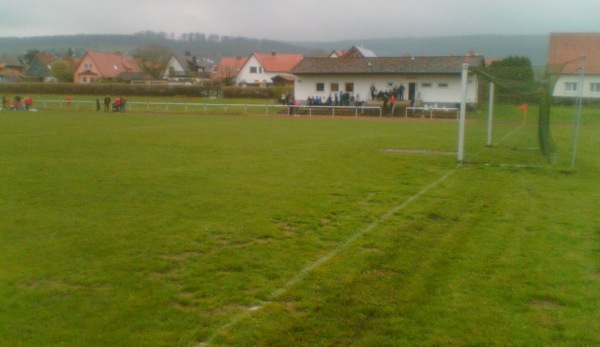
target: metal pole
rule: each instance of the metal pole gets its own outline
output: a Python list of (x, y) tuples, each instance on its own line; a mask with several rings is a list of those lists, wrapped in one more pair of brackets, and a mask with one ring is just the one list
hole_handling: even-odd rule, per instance
[(489, 84), (489, 95), (488, 112), (487, 135), (487, 139), (486, 146), (492, 146), (492, 141), (493, 143), (492, 137), (493, 117), (494, 103), (495, 85), (492, 81)]
[(458, 144), (457, 159), (459, 163), (463, 163), (464, 157), (464, 145), (465, 129), (466, 107), (467, 87), (468, 71), (469, 65), (465, 63), (462, 67), (461, 82), (461, 99), (460, 110), (459, 127)]
[(578, 92), (576, 104), (575, 125), (573, 140), (573, 150), (571, 164), (571, 169), (575, 168), (575, 164), (577, 149), (577, 145), (579, 134), (581, 118), (581, 112), (583, 95), (584, 83), (584, 76), (585, 62), (586, 58), (585, 55), (581, 57), (581, 62), (579, 72)]

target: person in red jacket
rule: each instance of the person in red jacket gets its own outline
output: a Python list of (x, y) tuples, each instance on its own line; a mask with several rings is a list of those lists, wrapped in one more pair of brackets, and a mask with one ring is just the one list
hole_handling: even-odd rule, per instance
[(121, 105), (121, 99), (118, 95), (115, 99), (115, 103), (114, 101), (115, 106), (113, 111), (117, 112), (120, 111)]
[(25, 106), (27, 111), (30, 110), (31, 106), (32, 106), (33, 102), (32, 98), (29, 96), (27, 96), (24, 100)]

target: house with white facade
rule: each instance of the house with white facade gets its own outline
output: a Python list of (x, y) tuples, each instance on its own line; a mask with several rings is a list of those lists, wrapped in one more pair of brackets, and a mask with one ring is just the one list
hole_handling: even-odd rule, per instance
[(196, 81), (205, 76), (208, 68), (206, 63), (203, 59), (196, 56), (189, 55), (173, 54), (169, 59), (161, 78), (175, 80), (191, 80)]
[[(295, 98), (301, 100), (318, 97), (326, 99), (336, 93), (347, 92), (363, 101), (371, 98), (371, 89), (374, 88), (379, 91), (386, 91), (404, 86), (404, 98), (423, 105), (455, 107), (461, 100), (461, 79), (462, 67), (464, 63), (468, 64), (473, 67), (484, 67), (484, 57), (471, 55), (469, 56), (409, 57), (376, 57), (352, 58), (306, 57), (291, 71), (296, 77), (294, 86)], [(467, 103), (475, 105), (478, 101), (479, 81), (475, 74), (469, 74), (468, 79)]]
[(273, 82), (273, 78), (279, 75), (284, 75), (289, 74), (292, 69), (305, 57), (301, 54), (282, 54), (274, 52), (268, 54), (258, 53), (255, 52), (250, 55), (243, 66), (240, 69), (236, 78), (238, 84), (253, 85), (271, 85)]
[[(554, 33), (550, 35), (549, 43), (548, 64), (548, 71), (552, 73), (556, 73), (558, 76), (552, 96), (564, 98), (576, 98), (581, 87), (583, 98), (596, 99), (600, 99), (600, 33)], [(580, 85), (580, 69), (583, 69), (583, 86)]]

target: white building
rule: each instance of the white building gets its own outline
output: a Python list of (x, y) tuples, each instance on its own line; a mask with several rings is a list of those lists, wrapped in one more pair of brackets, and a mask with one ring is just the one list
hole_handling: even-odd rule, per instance
[(553, 94), (555, 97), (570, 98), (576, 98), (580, 89), (580, 69), (583, 68), (584, 76), (582, 94), (584, 98), (596, 99), (600, 97), (600, 33), (554, 33), (550, 35), (548, 59), (548, 71), (553, 72), (558, 74), (558, 78), (554, 88)]
[(272, 78), (282, 74), (290, 73), (293, 67), (299, 63), (304, 57), (302, 54), (281, 54), (274, 52), (269, 54), (255, 53), (251, 54), (240, 69), (236, 76), (237, 84), (265, 85), (273, 83)]
[[(442, 57), (394, 57), (380, 58), (376, 57), (354, 58), (315, 58), (307, 57), (291, 71), (296, 76), (295, 85), (295, 97), (300, 100), (305, 100), (310, 97), (320, 97), (324, 99), (340, 92), (347, 92), (363, 100), (371, 99), (371, 93), (372, 85), (378, 91), (385, 91), (404, 86), (404, 99), (413, 100), (424, 105), (453, 106), (461, 102), (461, 77), (463, 62), (475, 67), (484, 67), (484, 58), (480, 56), (446, 56)], [(467, 103), (475, 105), (478, 101), (479, 82), (476, 75), (470, 73), (468, 81)]]

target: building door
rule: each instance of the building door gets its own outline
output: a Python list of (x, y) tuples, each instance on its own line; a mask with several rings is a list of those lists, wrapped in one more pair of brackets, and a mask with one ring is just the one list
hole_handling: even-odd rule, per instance
[(411, 105), (413, 105), (415, 101), (416, 88), (416, 84), (415, 82), (411, 82), (409, 83), (408, 94), (408, 100), (412, 101), (411, 102)]

